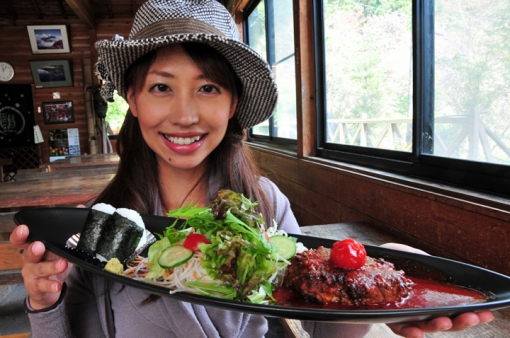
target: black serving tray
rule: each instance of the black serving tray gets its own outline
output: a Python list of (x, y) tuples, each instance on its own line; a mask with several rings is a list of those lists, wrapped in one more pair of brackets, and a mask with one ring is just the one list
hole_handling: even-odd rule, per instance
[[(403, 268), (407, 274), (417, 277), (422, 273), (441, 281), (445, 281), (487, 292), (493, 295), (487, 302), (467, 305), (424, 308), (371, 310), (337, 310), (253, 304), (244, 302), (227, 300), (181, 292), (170, 295), (167, 288), (107, 272), (99, 267), (77, 256), (70, 250), (66, 248), (66, 242), (71, 236), (80, 232), (85, 222), (89, 209), (77, 208), (42, 208), (22, 210), (14, 215), (15, 223), (27, 225), (30, 231), (30, 239), (42, 241), (49, 250), (82, 268), (125, 285), (141, 289), (151, 293), (174, 298), (176, 300), (266, 316), (305, 320), (353, 323), (387, 323), (426, 319), (441, 316), (451, 316), (465, 312), (504, 308), (510, 306), (510, 277), (486, 269), (439, 257), (422, 255), (366, 245), (367, 254), (373, 257), (382, 257), (394, 263), (397, 268)], [(166, 227), (172, 224), (173, 219), (166, 217), (142, 215), (146, 228), (154, 233), (162, 233)], [(335, 240), (300, 235), (293, 235), (308, 248), (316, 248), (320, 246), (331, 247)]]

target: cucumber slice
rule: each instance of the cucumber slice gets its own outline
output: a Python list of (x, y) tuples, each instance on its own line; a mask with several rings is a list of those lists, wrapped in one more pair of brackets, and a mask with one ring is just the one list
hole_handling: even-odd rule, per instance
[(193, 251), (185, 248), (179, 245), (175, 245), (168, 248), (164, 250), (158, 260), (159, 265), (164, 268), (173, 268), (183, 264), (189, 260), (193, 255)]
[(275, 235), (275, 236), (270, 237), (269, 242), (274, 245), (277, 249), (279, 256), (287, 260), (291, 259), (296, 253), (296, 244), (294, 240), (286, 236), (279, 235)]

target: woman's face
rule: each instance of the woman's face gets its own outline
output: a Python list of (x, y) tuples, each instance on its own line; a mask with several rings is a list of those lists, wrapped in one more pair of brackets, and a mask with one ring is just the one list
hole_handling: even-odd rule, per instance
[(159, 163), (177, 169), (193, 169), (205, 164), (205, 160), (208, 156), (219, 144), (225, 135), (229, 119), (233, 116), (237, 105), (237, 98), (233, 99), (230, 92), (212, 81), (204, 77), (202, 71), (186, 53), (180, 45), (170, 45), (158, 50), (156, 59), (150, 68), (141, 91), (135, 94), (131, 88), (128, 92), (128, 101), (131, 112), (138, 119), (142, 134), (149, 147), (156, 153)]

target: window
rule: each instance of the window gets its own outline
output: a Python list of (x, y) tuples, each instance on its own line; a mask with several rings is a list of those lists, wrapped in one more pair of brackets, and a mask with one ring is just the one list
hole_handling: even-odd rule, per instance
[(296, 109), (296, 82), (294, 52), (294, 44), (292, 0), (262, 0), (253, 4), (247, 9), (248, 15), (245, 30), (245, 39), (249, 45), (268, 61), (272, 69), (273, 74), (278, 87), (278, 102), (272, 118), (252, 128), (250, 135), (256, 137), (268, 137), (272, 139), (278, 139), (296, 140), (297, 136)]
[(510, 102), (510, 41), (507, 37), (510, 32), (510, 2), (506, 0), (427, 1), (423, 0), (376, 1), (372, 0), (316, 0), (317, 25), (317, 81), (321, 105), (318, 110), (318, 155), (330, 158), (437, 180), (510, 196), (510, 119), (506, 118)]
[(105, 119), (107, 123), (108, 127), (108, 136), (118, 135), (120, 129), (124, 121), (127, 112), (129, 107), (128, 103), (126, 102), (124, 98), (118, 95), (117, 91), (114, 92), (114, 102), (108, 102), (108, 107)]

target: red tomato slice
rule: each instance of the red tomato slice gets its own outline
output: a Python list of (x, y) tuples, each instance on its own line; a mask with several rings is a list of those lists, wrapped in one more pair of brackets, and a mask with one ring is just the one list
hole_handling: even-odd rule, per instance
[(362, 244), (352, 239), (347, 239), (335, 242), (332, 247), (330, 254), (330, 260), (332, 264), (338, 267), (342, 268), (351, 269), (355, 269), (360, 268), (365, 265), (366, 259), (366, 250)]
[(196, 233), (191, 233), (193, 234), (188, 235), (185, 240), (183, 244), (183, 247), (187, 249), (195, 251), (199, 250), (198, 246), (201, 242), (202, 243), (210, 244), (210, 241), (204, 235)]
[(265, 238), (267, 242), (269, 242), (270, 238), (268, 234), (266, 234), (268, 233), (264, 231), (264, 233), (263, 233)]

